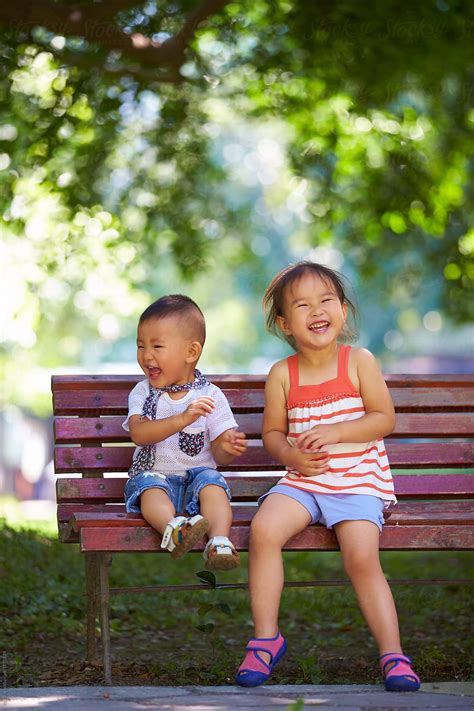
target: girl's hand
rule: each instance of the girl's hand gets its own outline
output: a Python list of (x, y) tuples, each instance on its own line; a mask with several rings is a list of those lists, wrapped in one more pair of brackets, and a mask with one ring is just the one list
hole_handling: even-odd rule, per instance
[(212, 412), (215, 408), (215, 401), (212, 397), (204, 396), (192, 401), (185, 411), (182, 414), (184, 426), (188, 426), (197, 420), (200, 416), (206, 416)]
[(298, 436), (295, 444), (296, 448), (306, 451), (314, 452), (319, 450), (323, 445), (336, 444), (340, 442), (339, 432), (337, 424), (331, 424), (329, 425), (317, 425), (312, 428), (307, 430)]
[(291, 470), (294, 470), (300, 476), (312, 477), (324, 474), (328, 470), (329, 454), (323, 451), (316, 454), (310, 451), (304, 451), (294, 446), (285, 456), (283, 463)]
[(241, 456), (246, 451), (247, 445), (246, 437), (245, 433), (233, 429), (229, 429), (222, 434), (219, 443), (223, 451), (228, 454), (234, 456)]

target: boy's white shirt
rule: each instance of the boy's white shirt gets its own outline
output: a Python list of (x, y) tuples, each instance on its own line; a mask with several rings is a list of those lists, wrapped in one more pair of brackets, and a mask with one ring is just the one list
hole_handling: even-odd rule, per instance
[[(187, 455), (179, 446), (179, 432), (155, 444), (155, 463), (151, 471), (164, 474), (174, 474), (185, 475), (187, 469), (203, 466), (216, 469), (216, 463), (209, 444), (227, 430), (238, 427), (226, 397), (217, 386), (210, 384), (202, 388), (187, 391), (181, 399), (173, 400), (166, 391), (158, 398), (156, 420), (167, 418), (184, 412), (192, 401), (204, 396), (212, 397), (215, 401), (215, 408), (209, 415), (201, 417), (181, 431), (188, 435), (197, 435), (204, 432), (204, 445), (201, 451), (194, 456)], [(134, 415), (141, 415), (144, 403), (150, 392), (150, 387), (148, 379), (144, 379), (137, 384), (129, 394), (128, 415), (122, 426), (129, 433), (129, 418)], [(141, 447), (137, 447), (134, 454), (134, 459), (137, 454)]]

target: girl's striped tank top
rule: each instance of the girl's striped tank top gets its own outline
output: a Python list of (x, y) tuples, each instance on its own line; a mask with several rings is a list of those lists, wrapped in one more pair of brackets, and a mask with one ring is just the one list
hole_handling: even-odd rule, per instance
[[(320, 494), (362, 494), (373, 495), (383, 499), (387, 506), (392, 502), (396, 502), (391, 472), (383, 439), (378, 439), (370, 442), (362, 443), (343, 443), (327, 445), (323, 448), (330, 454), (329, 469), (326, 473), (315, 477), (299, 477), (296, 472), (289, 469), (285, 477), (279, 483)], [(317, 385), (299, 385), (298, 354), (293, 355), (288, 358), (290, 388), (288, 395), (288, 442), (293, 446), (298, 435), (317, 424), (328, 424), (360, 418), (365, 414), (365, 408), (361, 397), (350, 380), (348, 374), (348, 363), (351, 346), (340, 345), (338, 355), (338, 370), (336, 378)]]

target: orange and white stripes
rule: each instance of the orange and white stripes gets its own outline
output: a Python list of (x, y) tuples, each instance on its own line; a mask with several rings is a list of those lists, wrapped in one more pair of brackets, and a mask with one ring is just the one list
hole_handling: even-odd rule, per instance
[[(329, 469), (325, 474), (314, 477), (300, 477), (297, 472), (289, 470), (287, 474), (279, 483), (315, 493), (352, 493), (374, 495), (384, 499), (387, 503), (396, 502), (391, 472), (383, 440), (375, 440), (367, 443), (344, 443), (324, 446), (324, 450), (330, 454)], [(288, 403), (288, 441), (292, 446), (301, 433), (318, 424), (331, 424), (343, 421), (358, 419), (365, 414), (364, 404), (360, 395), (348, 381), (346, 367), (349, 347), (340, 346), (343, 351), (339, 360), (338, 378), (332, 381), (317, 386), (297, 386), (296, 360), (289, 364), (291, 376)]]

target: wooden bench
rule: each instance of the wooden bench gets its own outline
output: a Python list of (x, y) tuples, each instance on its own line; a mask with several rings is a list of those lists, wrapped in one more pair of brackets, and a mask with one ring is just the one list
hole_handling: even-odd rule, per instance
[[(113, 552), (160, 552), (160, 535), (137, 514), (126, 514), (123, 503), (124, 475), (131, 462), (133, 446), (121, 425), (127, 410), (128, 395), (141, 376), (52, 376), (55, 444), (55, 468), (58, 475), (57, 488), (59, 537), (64, 543), (79, 543), (81, 552), (85, 554), (87, 607), (87, 659), (94, 660), (96, 651), (96, 620), (100, 611), (105, 681), (111, 684), (111, 664), (109, 610), (110, 595), (124, 592), (124, 588), (110, 589), (108, 573)], [(381, 538), (381, 550), (464, 550), (474, 548), (474, 464), (473, 447), (474, 427), (474, 375), (392, 376), (386, 378), (396, 407), (397, 421), (395, 432), (387, 440), (387, 449), (394, 476), (399, 504), (389, 516)], [(240, 551), (248, 550), (249, 526), (256, 509), (255, 500), (278, 480), (282, 468), (263, 450), (261, 432), (265, 380), (263, 376), (218, 375), (208, 377), (225, 391), (241, 429), (246, 432), (249, 442), (247, 453), (230, 466), (222, 468), (233, 492), (234, 519), (231, 538)], [(335, 533), (314, 524), (288, 542), (286, 550), (337, 550)], [(160, 588), (150, 586), (133, 591), (152, 591)], [(203, 587), (199, 585), (184, 585), (177, 588), (187, 589)], [(194, 550), (202, 551), (205, 544), (203, 540)], [(229, 584), (218, 587), (243, 587)], [(341, 581), (326, 581), (333, 585)]]

